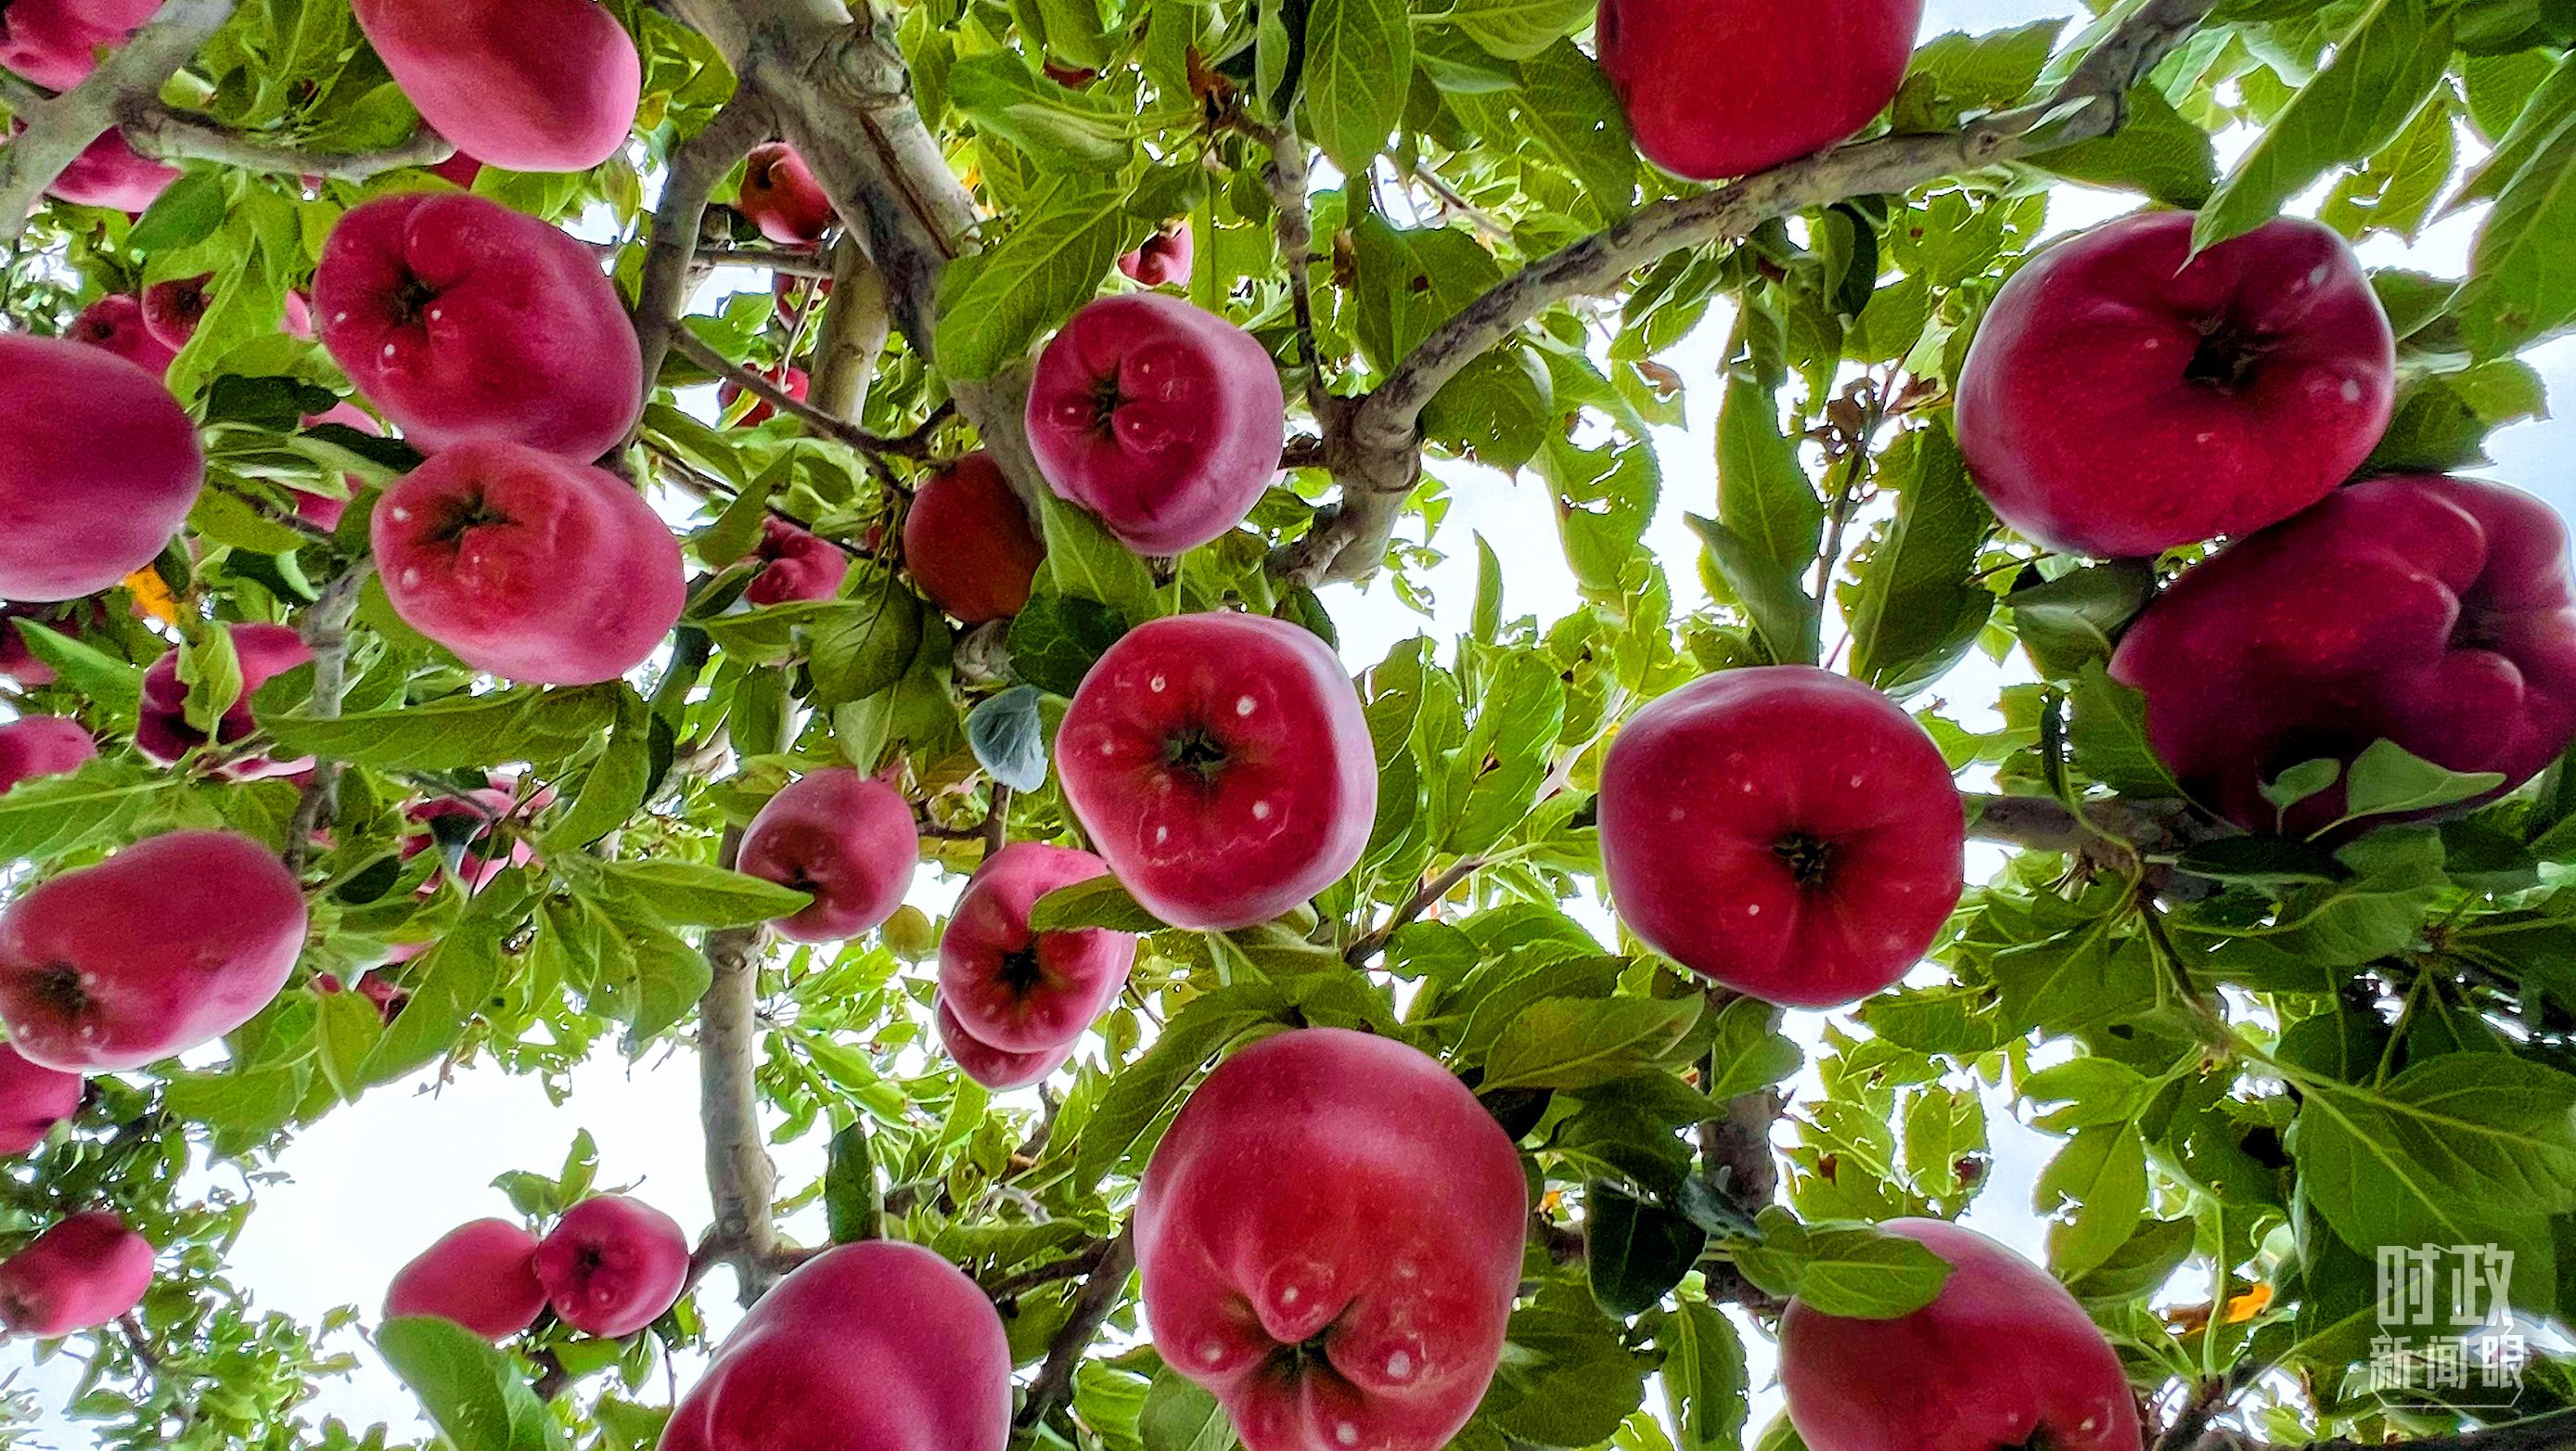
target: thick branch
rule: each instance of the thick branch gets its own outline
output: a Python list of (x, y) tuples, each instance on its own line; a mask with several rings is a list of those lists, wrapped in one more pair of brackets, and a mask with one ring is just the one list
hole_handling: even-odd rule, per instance
[(1031, 1385), (1016, 1423), (1024, 1429), (1038, 1425), (1071, 1398), (1073, 1377), (1088, 1347), (1118, 1303), (1135, 1263), (1132, 1225), (1121, 1229), (1074, 1299), (1070, 1316), (1050, 1344), (1047, 1358)]
[(313, 152), (221, 126), (204, 118), (156, 103), (124, 116), (121, 134), (139, 153), (168, 162), (203, 160), (264, 174), (323, 177), (356, 183), (395, 169), (432, 166), (454, 156), (454, 145), (424, 124), (400, 144), (374, 151), (351, 153)]
[(40, 195), (96, 139), (143, 106), (156, 104), (160, 89), (232, 15), (236, 0), (169, 0), (129, 43), (107, 56), (93, 73), (72, 90), (21, 113), (27, 129), (0, 149), (0, 241), (18, 237)]
[(633, 317), (643, 363), (643, 386), (649, 399), (688, 296), (704, 216), (717, 181), (759, 141), (769, 123), (756, 91), (747, 86), (701, 130), (673, 148), (652, 222), (652, 233)]
[[(714, 976), (699, 1004), (698, 1046), (701, 1072), (701, 1114), (713, 1221), (708, 1240), (724, 1247), (739, 1277), (741, 1304), (750, 1305), (775, 1281), (776, 1234), (772, 1211), (777, 1176), (759, 1120), (755, 1071), (758, 1057), (757, 980), (766, 929), (757, 926), (710, 931), (703, 946)], [(739, 852), (741, 831), (729, 827), (720, 852), (720, 864), (731, 869)]]
[(868, 392), (889, 335), (890, 317), (885, 285), (856, 241), (845, 236), (835, 244), (830, 261), (832, 292), (824, 307), (810, 369), (810, 397), (816, 409), (829, 416), (855, 424), (862, 418)]

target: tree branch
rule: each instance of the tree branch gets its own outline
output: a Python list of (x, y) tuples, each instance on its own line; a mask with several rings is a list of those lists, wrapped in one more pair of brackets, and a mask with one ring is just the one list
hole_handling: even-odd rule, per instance
[(683, 326), (672, 329), (668, 348), (745, 389), (820, 436), (835, 440), (874, 458), (897, 457), (919, 460), (930, 456), (930, 439), (946, 416), (946, 409), (935, 410), (924, 423), (905, 435), (890, 437), (873, 434), (791, 395), (777, 383), (725, 358), (720, 352)]
[[(758, 1054), (757, 981), (766, 928), (755, 926), (709, 931), (703, 945), (714, 976), (698, 1006), (702, 1125), (713, 1222), (708, 1239), (737, 1270), (742, 1305), (754, 1304), (775, 1280), (776, 1231), (772, 1212), (777, 1177), (759, 1120), (755, 1073)], [(739, 855), (741, 829), (727, 828), (719, 854), (720, 865), (731, 870)]]
[[(301, 637), (314, 654), (315, 670), (308, 714), (329, 720), (340, 715), (346, 688), (346, 659), (349, 642), (348, 629), (373, 564), (360, 560), (331, 582), (308, 610), (301, 628)], [(340, 762), (317, 757), (291, 820), (282, 857), (291, 875), (301, 878), (315, 832), (323, 821), (335, 815)]]
[(890, 316), (885, 285), (856, 241), (845, 235), (834, 246), (830, 261), (832, 292), (825, 304), (810, 369), (810, 400), (823, 414), (855, 424), (861, 420), (869, 388), (890, 333)]
[(203, 160), (264, 174), (323, 177), (356, 183), (399, 168), (431, 166), (452, 158), (456, 147), (424, 124), (402, 143), (374, 151), (351, 153), (312, 152), (253, 134), (237, 131), (156, 102), (123, 119), (122, 135), (141, 154), (167, 162)]
[(672, 149), (652, 224), (652, 231), (633, 318), (642, 358), (643, 385), (648, 400), (688, 299), (693, 268), (699, 253), (700, 229), (716, 182), (757, 143), (770, 124), (756, 89), (747, 83), (704, 128)]
[(1345, 961), (1354, 967), (1363, 967), (1383, 950), (1401, 928), (1417, 919), (1485, 864), (1485, 858), (1479, 854), (1462, 858), (1423, 886), (1382, 924), (1353, 942), (1344, 953)]
[(1046, 1360), (1032, 1383), (1015, 1424), (1024, 1429), (1038, 1425), (1071, 1398), (1073, 1377), (1086, 1351), (1117, 1304), (1135, 1264), (1132, 1223), (1122, 1229), (1112, 1241), (1074, 1299), (1070, 1316), (1051, 1342)]
[(171, 0), (125, 45), (109, 54), (78, 87), (22, 112), (26, 130), (0, 148), (0, 241), (18, 237), (39, 197), (86, 148), (114, 126), (148, 106), (157, 106), (158, 91), (232, 15), (236, 0)]

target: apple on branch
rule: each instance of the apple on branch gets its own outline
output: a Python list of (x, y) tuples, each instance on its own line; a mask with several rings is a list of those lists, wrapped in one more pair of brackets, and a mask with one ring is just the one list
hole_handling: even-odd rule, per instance
[[(251, 698), (267, 681), (314, 660), (313, 653), (295, 629), (275, 623), (226, 624), (240, 669), (241, 694), (224, 712), (211, 735), (188, 721), (184, 707), (191, 688), (178, 675), (183, 646), (166, 651), (143, 676), (135, 743), (138, 753), (158, 765), (176, 764), (192, 750), (209, 745), (228, 746), (252, 736), (258, 729)], [(278, 762), (262, 755), (229, 758), (217, 773), (223, 780), (246, 781), (294, 774), (311, 767), (310, 757)]]
[(786, 143), (772, 142), (754, 148), (746, 159), (736, 207), (769, 240), (789, 247), (809, 247), (818, 242), (836, 218), (830, 201), (800, 156)]
[(153, 1245), (110, 1210), (92, 1210), (65, 1217), (0, 1264), (0, 1329), (46, 1340), (105, 1325), (134, 1309), (150, 1286), (155, 1256)]
[(384, 1306), (384, 1317), (433, 1316), (447, 1319), (488, 1340), (500, 1340), (527, 1330), (547, 1306), (548, 1294), (536, 1271), (539, 1240), (519, 1224), (496, 1218), (483, 1218), (458, 1226), (406, 1264), (389, 1283)]
[(1600, 68), (1627, 117), (1639, 152), (1674, 175), (1702, 182), (1747, 175), (1826, 149), (1864, 129), (1894, 99), (1905, 76), (1924, 8), (1921, 0), (1600, 0), (1595, 32)]
[[(1062, 1055), (1116, 1000), (1128, 977), (1137, 948), (1134, 935), (1100, 928), (1032, 931), (1029, 917), (1038, 900), (1051, 891), (1107, 875), (1107, 864), (1091, 853), (1032, 841), (1007, 844), (979, 867), (960, 899), (939, 946), (940, 1032), (953, 1046), (960, 1035), (973, 1041), (956, 1059), (969, 1076), (985, 1082), (979, 1068), (1006, 1061), (1024, 1066), (1001, 1070), (1013, 1079), (1050, 1054), (1057, 1055), (1045, 1072), (1064, 1061)], [(1020, 1086), (988, 1081), (988, 1087)]]
[(624, 145), (635, 123), (642, 85), (642, 63), (634, 42), (607, 7), (593, 0), (352, 0), (357, 23), (403, 93), (432, 127), (482, 164), (535, 172), (583, 171), (605, 162)]
[(605, 1195), (584, 1199), (567, 1210), (537, 1246), (534, 1272), (558, 1318), (590, 1335), (615, 1338), (633, 1334), (658, 1318), (676, 1302), (687, 1280), (691, 1250), (681, 1225), (659, 1210), (624, 1195)]
[(0, 794), (5, 794), (23, 781), (67, 773), (99, 755), (94, 737), (78, 721), (67, 717), (28, 716), (0, 725)]
[(84, 1076), (32, 1062), (4, 1043), (0, 1043), (0, 1157), (26, 1154), (45, 1142), (55, 1125), (71, 1119), (81, 1107), (85, 1089)]
[(929, 477), (918, 487), (902, 521), (904, 564), (919, 589), (945, 612), (969, 625), (1015, 616), (1026, 603), (1046, 552), (1024, 505), (989, 454), (977, 450)]
[(203, 485), (206, 468), (193, 423), (156, 374), (115, 353), (73, 341), (0, 334), (0, 599), (43, 602), (66, 600), (108, 589), (153, 561), (183, 524)]
[(834, 942), (860, 935), (884, 923), (902, 902), (919, 864), (919, 833), (911, 807), (892, 787), (837, 766), (811, 772), (784, 788), (764, 806), (743, 832), (737, 864), (744, 873), (813, 895), (811, 904), (772, 925), (783, 937), (800, 942)]

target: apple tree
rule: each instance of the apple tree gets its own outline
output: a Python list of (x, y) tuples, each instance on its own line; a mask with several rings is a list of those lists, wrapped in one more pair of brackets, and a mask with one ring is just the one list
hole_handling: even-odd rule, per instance
[[(2074, 15), (1933, 38), (1910, 0), (0, 0), (0, 704), (1, 1327), (84, 1366), (66, 1412), (108, 1446), (386, 1448), (406, 1433), (347, 1425), (332, 1392), (361, 1356), (388, 1362), (455, 1448), (1400, 1451), (2576, 1446), (2576, 905), (2576, 599), (2565, 526), (2514, 479), (2475, 479), (2495, 429), (2546, 415), (2533, 353), (2576, 322), (2576, 14), (2555, 0), (2092, 0)], [(262, 1309), (226, 1249), (288, 1141), (324, 1116), (470, 1068), (566, 1087), (577, 1064), (683, 1052), (699, 1064), (707, 1203), (607, 1192), (587, 1138), (319, 1324)], [(1549, 619), (1453, 511), (1507, 493), (1516, 530), (1554, 529), (1577, 596)], [(2026, 1244), (1951, 1226), (1990, 1190), (2003, 1133), (2045, 1141)], [(1415, 610), (1422, 627), (1379, 658), (1352, 658), (1335, 623)], [(1715, 495), (1667, 485), (1689, 419), (1714, 420)]]

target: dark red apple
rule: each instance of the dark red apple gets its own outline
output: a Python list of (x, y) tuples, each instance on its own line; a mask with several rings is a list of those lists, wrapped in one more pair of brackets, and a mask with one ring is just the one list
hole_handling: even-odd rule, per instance
[(1442, 1064), (1400, 1041), (1346, 1030), (1318, 1028), (1283, 1032), (1237, 1052), (1195, 1089), (1154, 1152), (1141, 1186), (1133, 1227), (1148, 1319), (1163, 1362), (1213, 1393), (1226, 1408), (1246, 1451), (1438, 1451), (1472, 1415), (1498, 1365), (1522, 1263), (1528, 1199), (1519, 1156), (1509, 1136)]
[(2144, 556), (2223, 535), (2241, 535), (2296, 513), (2344, 481), (2378, 443), (2392, 413), (2395, 347), (2389, 322), (2352, 250), (2334, 231), (2306, 218), (2283, 218), (2191, 257), (2192, 214), (2161, 211), (2120, 219), (2045, 248), (2008, 280), (1984, 316), (1957, 383), (1957, 437), (1976, 484), (2005, 524), (2050, 549), (2109, 557)]
[(90, 732), (76, 720), (64, 717), (26, 716), (0, 726), (0, 795), (23, 781), (71, 772), (99, 754)]
[(81, 1105), (85, 1082), (82, 1076), (33, 1063), (5, 1044), (0, 1044), (0, 1155), (12, 1156), (28, 1153), (45, 1142), (55, 1125), (73, 1117)]
[(118, 130), (109, 130), (90, 143), (46, 188), (47, 193), (63, 201), (140, 214), (180, 175), (178, 170), (138, 154)]
[(1648, 160), (1676, 175), (1702, 181), (1746, 175), (1824, 150), (1862, 130), (1894, 99), (1906, 72), (1923, 11), (1922, 0), (1601, 0), (1595, 34), (1600, 66), (1629, 121), (1637, 147)]
[(671, 629), (685, 604), (685, 565), (672, 532), (634, 489), (607, 472), (509, 442), (460, 444), (428, 460), (381, 495), (371, 518), (371, 544), (390, 602), (400, 617), (477, 669), (531, 684), (581, 685), (614, 679), (647, 660)]
[(159, 341), (146, 326), (142, 305), (134, 296), (119, 294), (102, 297), (79, 313), (65, 336), (104, 349), (137, 364), (156, 377), (164, 375), (176, 356), (176, 349)]
[(745, 1316), (675, 1411), (659, 1443), (659, 1451), (1003, 1451), (1011, 1437), (1011, 1352), (999, 1314), (972, 1280), (926, 1247), (882, 1238), (829, 1248), (788, 1275)]
[(112, 1211), (92, 1210), (64, 1218), (0, 1264), (0, 1329), (45, 1340), (103, 1326), (134, 1309), (151, 1285), (154, 1247)]
[(558, 1317), (573, 1328), (592, 1335), (614, 1338), (632, 1334), (650, 1324), (675, 1303), (687, 1280), (692, 1252), (681, 1225), (659, 1210), (627, 1196), (605, 1195), (583, 1200), (566, 1211), (537, 1247), (534, 1271)]
[(425, 169), (462, 189), (471, 190), (483, 169), (483, 162), (460, 150), (446, 160)]
[(962, 1031), (992, 1048), (1015, 1054), (1038, 1054), (1075, 1041), (1114, 1003), (1126, 982), (1137, 947), (1133, 935), (1102, 929), (1032, 932), (1029, 916), (1039, 898), (1054, 890), (1107, 875), (1107, 864), (1089, 852), (1032, 842), (1009, 843), (980, 866), (962, 894), (940, 944), (939, 997)]
[(1116, 264), (1121, 273), (1145, 286), (1185, 285), (1190, 277), (1194, 256), (1193, 232), (1187, 220), (1180, 220), (1166, 225), (1134, 250), (1122, 255)]
[(519, 171), (558, 172), (587, 170), (615, 156), (635, 126), (643, 69), (636, 45), (608, 9), (594, 0), (353, 0), (358, 24), (398, 85), (436, 131), (486, 164)]
[(111, 587), (152, 561), (181, 526), (204, 484), (204, 461), (192, 422), (154, 373), (106, 350), (65, 340), (0, 334), (0, 597), (22, 602), (67, 600)]
[[(250, 698), (268, 681), (314, 659), (313, 653), (294, 629), (283, 625), (257, 623), (227, 625), (242, 672), (242, 694), (225, 712), (211, 737), (187, 720), (184, 707), (190, 688), (179, 679), (180, 648), (165, 653), (144, 675), (135, 745), (146, 759), (162, 765), (175, 764), (193, 750), (211, 744), (227, 746), (251, 736), (258, 728)], [(294, 774), (310, 767), (310, 757), (279, 762), (255, 755), (230, 761), (216, 771), (223, 780), (245, 781)]]
[(0, 6), (0, 67), (53, 91), (71, 90), (95, 69), (100, 53), (123, 45), (158, 9), (159, 0), (12, 0)]
[(849, 571), (850, 559), (838, 546), (783, 520), (770, 518), (763, 521), (763, 536), (752, 557), (760, 562), (758, 571), (744, 592), (745, 601), (757, 607), (837, 597)]
[[(533, 859), (533, 850), (523, 838), (513, 838), (504, 849), (495, 839), (495, 831), (514, 814), (517, 805), (509, 790), (486, 788), (468, 793), (466, 798), (439, 795), (404, 807), (405, 818), (425, 829), (404, 833), (399, 852), (404, 861), (440, 845), (435, 823), (445, 821), (458, 824), (449, 830), (464, 834), (461, 877), (468, 894), (480, 891), (503, 871)], [(440, 874), (433, 874), (423, 891), (434, 891)]]
[(934, 1022), (944, 1050), (965, 1076), (993, 1091), (1007, 1091), (1039, 1083), (1070, 1060), (1079, 1041), (1078, 1036), (1047, 1050), (1025, 1053), (1005, 1051), (975, 1038), (962, 1027), (944, 999), (935, 1003)]
[(919, 863), (919, 835), (910, 805), (893, 788), (842, 767), (814, 771), (785, 787), (764, 806), (743, 832), (737, 865), (744, 873), (813, 895), (810, 905), (772, 924), (782, 937), (801, 942), (836, 942), (875, 929), (900, 906)]
[(920, 484), (903, 520), (904, 563), (922, 592), (945, 611), (968, 625), (1015, 616), (1025, 604), (1046, 552), (1024, 505), (989, 454), (980, 451), (966, 455)]
[(618, 446), (641, 413), (641, 357), (630, 320), (588, 246), (543, 222), (469, 193), (410, 193), (383, 197), (345, 213), (327, 238), (313, 287), (323, 343), (364, 395), (425, 452), (473, 441), (508, 441), (587, 461)]
[(1155, 619), (1120, 638), (1086, 674), (1061, 725), (1056, 750), (1063, 795), (1120, 882), (1157, 917), (1175, 926), (1224, 931), (1270, 920), (1308, 901), (1350, 870), (1368, 841), (1376, 807), (1378, 772), (1358, 693), (1328, 644), (1300, 626), (1261, 616), (1207, 613)]
[[(767, 379), (796, 400), (804, 401), (810, 396), (810, 375), (801, 368), (788, 367), (783, 370), (783, 376), (773, 373)], [(775, 416), (775, 406), (765, 399), (760, 399), (742, 415), (735, 426), (755, 427)], [(730, 411), (746, 392), (738, 382), (728, 379), (719, 385), (719, 401), (722, 409)]]
[(1919, 961), (1958, 902), (1964, 881), (1965, 811), (1941, 752), (1924, 728), (1883, 694), (1845, 676), (1795, 665), (1733, 669), (1702, 677), (1639, 710), (1615, 738), (1602, 768), (1598, 810), (1605, 878), (1622, 921), (1646, 944), (1727, 987), (1774, 1003), (1818, 1009), (1850, 1003), (1891, 985)]
[(1999, 1447), (2045, 1446), (2051, 1451), (2139, 1451), (2143, 1444), (2132, 1392), (2117, 1354), (2078, 1303), (2049, 1274), (1983, 1235), (1934, 1219), (1897, 1219), (1881, 1228), (1923, 1244), (1953, 1267), (1931, 1305), (1895, 1319), (1838, 1318), (1793, 1299), (1778, 1325), (1780, 1371), (1789, 1417), (1809, 1451), (1992, 1451)]
[(1093, 511), (1113, 534), (1139, 553), (1171, 556), (1215, 539), (1239, 525), (1276, 475), (1285, 438), (1284, 393), (1276, 370), (1259, 341), (1224, 318), (1167, 295), (1151, 293), (1102, 298), (1083, 307), (1047, 346), (1038, 361), (1027, 411), (1029, 437), (1042, 473), (1058, 495)]
[(2495, 484), (2421, 475), (2380, 478), (2341, 489), (2300, 515), (2239, 541), (2181, 577), (2127, 631), (2111, 663), (2113, 676), (2145, 692), (2147, 739), (2193, 798), (2250, 830), (2312, 835), (2343, 818), (2347, 797), (2342, 781), (2280, 813), (2260, 788), (2304, 760), (2351, 761), (2380, 738), (2457, 772), (2502, 772), (2506, 791), (2539, 773), (2576, 737), (2576, 582), (2571, 582), (2567, 531), (2553, 510), (2535, 498)]
[(175, 354), (191, 340), (209, 307), (213, 273), (207, 272), (184, 278), (169, 279), (146, 286), (142, 295), (142, 320), (152, 336)]
[(389, 1284), (384, 1307), (385, 1318), (428, 1315), (447, 1319), (486, 1339), (500, 1340), (527, 1330), (547, 1305), (547, 1295), (536, 1274), (537, 1238), (518, 1224), (495, 1218), (473, 1220), (451, 1231), (403, 1267)]
[(277, 858), (248, 837), (226, 832), (181, 830), (131, 845), (102, 863), (59, 875), (23, 893), (0, 916), (0, 1014), (17, 1049), (35, 1063), (67, 1071), (96, 1072), (140, 1067), (214, 1040), (249, 1020), (281, 990), (304, 943), (308, 912), (297, 883)]
[(836, 218), (830, 200), (796, 151), (784, 143), (773, 142), (754, 148), (746, 159), (737, 207), (770, 241), (791, 246), (806, 246), (817, 243)]

